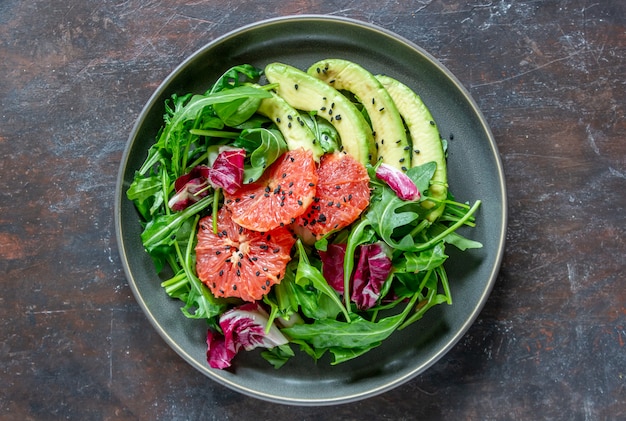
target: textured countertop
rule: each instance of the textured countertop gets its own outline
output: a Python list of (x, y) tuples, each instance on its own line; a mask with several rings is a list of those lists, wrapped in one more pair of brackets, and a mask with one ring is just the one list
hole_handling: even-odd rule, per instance
[[(301, 419), (540, 419), (591, 420), (626, 419), (626, 77), (626, 3), (620, 0), (472, 1), (237, 1), (81, 1), (5, 0), (0, 3), (0, 199), (0, 419), (148, 419), (152, 420)], [(477, 321), (455, 347), (425, 373), (390, 392), (352, 404), (315, 408), (283, 406), (240, 395), (201, 375), (174, 352), (153, 329), (134, 298), (126, 280), (116, 246), (113, 203), (118, 166), (133, 123), (155, 88), (180, 62), (209, 41), (240, 26), (266, 18), (302, 13), (328, 14), (349, 17), (379, 25), (420, 45), (447, 66), (470, 92), (485, 115), (500, 150), (508, 187), (509, 225), (501, 271), (491, 295)]]

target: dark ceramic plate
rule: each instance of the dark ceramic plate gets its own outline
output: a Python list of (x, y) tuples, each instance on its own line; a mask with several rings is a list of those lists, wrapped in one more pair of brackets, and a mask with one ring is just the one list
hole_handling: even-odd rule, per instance
[[(157, 331), (173, 349), (197, 370), (221, 384), (245, 394), (269, 401), (302, 405), (321, 405), (342, 403), (361, 399), (378, 394), (400, 385), (426, 370), (454, 346), (473, 323), (486, 301), (495, 281), (503, 253), (507, 213), (504, 179), (499, 156), (492, 134), (475, 103), (453, 75), (430, 55), (412, 43), (384, 29), (353, 20), (323, 16), (299, 16), (264, 21), (239, 29), (211, 42), (182, 63), (160, 86), (143, 109), (131, 134), (121, 164), (116, 197), (116, 227), (119, 249), (128, 280), (138, 302)], [(449, 184), (458, 201), (482, 200), (483, 204), (477, 216), (477, 227), (463, 233), (484, 244), (482, 249), (459, 254), (450, 246), (447, 266), (454, 302), (451, 306), (441, 305), (434, 308), (419, 322), (391, 337), (379, 347), (357, 359), (335, 366), (324, 359), (316, 363), (302, 353), (277, 371), (256, 352), (240, 353), (236, 358), (233, 371), (211, 370), (206, 363), (205, 322), (186, 319), (180, 311), (181, 303), (168, 298), (159, 285), (160, 280), (140, 241), (140, 227), (138, 215), (125, 194), (135, 170), (139, 168), (162, 123), (164, 101), (173, 93), (202, 92), (230, 66), (247, 62), (261, 68), (270, 61), (280, 61), (304, 69), (317, 60), (332, 57), (343, 58), (357, 62), (374, 73), (383, 73), (401, 80), (418, 92), (431, 111), (444, 137), (453, 136), (449, 144)]]

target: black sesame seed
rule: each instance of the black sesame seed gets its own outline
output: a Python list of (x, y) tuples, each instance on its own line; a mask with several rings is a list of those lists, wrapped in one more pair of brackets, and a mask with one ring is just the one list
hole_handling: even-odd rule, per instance
[(379, 109), (379, 113), (380, 112), (384, 111), (384, 107), (383, 107)]
[(430, 122), (429, 120), (429, 122), (431, 126), (435, 126), (435, 122), (431, 120)]
[(398, 161), (401, 163), (405, 161), (405, 158), (402, 158)]
[(410, 150), (410, 146), (406, 146), (402, 149), (406, 151)]
[(288, 128), (291, 128), (292, 127), (292, 123), (290, 121), (288, 124)]
[(232, 286), (233, 291), (236, 291), (237, 290), (237, 286), (238, 285), (234, 284)]
[(277, 117), (276, 120), (277, 123), (280, 123), (281, 121), (281, 119)]
[(336, 115), (335, 118), (335, 120), (341, 120), (341, 115)]
[(295, 84), (294, 86), (295, 90), (298, 90), (298, 84)]
[[(224, 272), (225, 271), (221, 270), (220, 269), (219, 276), (223, 276)], [(214, 289), (216, 285), (215, 286), (215, 282), (213, 285), (214, 285)]]
[(256, 271), (255, 275), (258, 276), (260, 276), (261, 272), (260, 274), (260, 271)]

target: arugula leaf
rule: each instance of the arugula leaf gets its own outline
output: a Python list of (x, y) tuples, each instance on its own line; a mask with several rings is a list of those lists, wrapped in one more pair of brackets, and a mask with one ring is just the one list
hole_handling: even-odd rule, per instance
[(213, 201), (213, 196), (209, 195), (180, 212), (158, 216), (148, 222), (141, 236), (143, 244), (148, 253), (152, 253), (156, 249), (161, 246), (171, 246), (174, 242), (177, 231), (186, 220), (211, 205)]
[(311, 265), (303, 245), (299, 238), (296, 243), (299, 256), (299, 261), (297, 269), (295, 283), (306, 288), (308, 284), (307, 280), (318, 290), (330, 298), (339, 308), (343, 314), (346, 320), (350, 321), (351, 319), (347, 309), (343, 305), (336, 292), (327, 282), (319, 269)]
[(394, 259), (394, 271), (397, 273), (414, 273), (431, 270), (442, 265), (448, 257), (445, 253), (445, 248), (443, 243), (437, 243), (433, 248), (417, 252), (406, 252), (401, 255), (399, 259)]
[(256, 128), (243, 130), (234, 143), (235, 147), (245, 148), (247, 157), (244, 169), (244, 183), (249, 183), (257, 180), (263, 173), (265, 169), (269, 166), (284, 153), (288, 150), (287, 145), (281, 132), (275, 129)]
[(216, 81), (211, 88), (208, 93), (212, 93), (238, 86), (247, 81), (251, 81), (253, 82), (258, 80), (261, 74), (261, 70), (249, 64), (244, 64), (240, 65), (237, 65), (230, 68), (220, 77)]
[(296, 355), (288, 343), (284, 345), (278, 346), (265, 350), (261, 352), (261, 356), (272, 365), (276, 369), (280, 368), (292, 357)]
[[(291, 338), (305, 341), (315, 348), (344, 348), (353, 349), (372, 348), (379, 345), (383, 340), (387, 338), (398, 328), (408, 315), (417, 299), (416, 294), (402, 312), (396, 315), (383, 318), (376, 322), (369, 321), (357, 315), (353, 315), (353, 319), (349, 322), (330, 319), (317, 320), (310, 324), (298, 324), (291, 327), (282, 329), (282, 332)], [(358, 355), (364, 353), (359, 351)]]

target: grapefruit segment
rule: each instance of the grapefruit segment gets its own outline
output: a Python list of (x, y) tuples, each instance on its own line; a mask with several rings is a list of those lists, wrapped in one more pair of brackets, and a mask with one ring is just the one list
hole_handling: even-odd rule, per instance
[(286, 152), (269, 167), (257, 181), (243, 186), (233, 194), (225, 193), (225, 205), (232, 213), (232, 219), (238, 224), (248, 229), (263, 232), (292, 223), (303, 213), (312, 202), (318, 179), (315, 159), (311, 151), (302, 148)]
[(272, 285), (279, 283), (284, 275), (286, 266), (290, 259), (290, 252), (295, 242), (293, 234), (286, 228), (281, 227), (265, 232), (253, 231), (240, 226), (234, 222), (228, 209), (222, 208), (218, 214), (218, 234), (214, 233), (212, 227), (212, 216), (206, 216), (200, 220), (196, 248), (196, 271), (200, 280), (206, 285), (216, 297), (236, 297), (249, 302), (259, 300), (268, 293)]
[(297, 220), (297, 224), (303, 226), (317, 236), (323, 235), (335, 230), (339, 230), (353, 223), (368, 206), (370, 198), (369, 177), (365, 166), (349, 155), (344, 153), (325, 154), (321, 159), (318, 170), (318, 182), (315, 196), (311, 205)]

